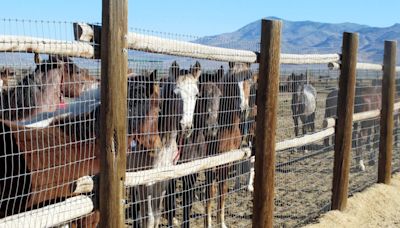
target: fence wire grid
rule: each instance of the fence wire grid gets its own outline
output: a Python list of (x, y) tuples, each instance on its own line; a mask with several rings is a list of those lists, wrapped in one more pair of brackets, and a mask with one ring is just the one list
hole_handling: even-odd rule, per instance
[[(98, 172), (99, 164), (97, 159), (96, 136), (96, 125), (97, 113), (93, 111), (100, 99), (99, 94), (94, 92), (99, 86), (99, 75), (93, 75), (89, 69), (98, 71), (100, 67), (100, 62), (92, 59), (71, 58), (61, 55), (38, 55), (25, 52), (2, 52), (0, 56), (0, 114), (1, 118), (0, 129), (0, 162), (1, 166), (0, 187), (0, 213), (2, 224), (13, 227), (27, 226), (16, 221), (30, 221), (30, 226), (46, 227), (67, 224), (87, 227), (93, 225), (98, 220), (96, 213), (92, 212), (93, 208), (92, 200), (97, 193), (95, 189), (79, 196), (76, 183), (78, 179), (84, 176), (93, 176)], [(58, 45), (66, 45), (72, 41), (72, 23), (22, 20), (0, 20), (1, 34), (18, 36), (57, 39), (57, 44), (50, 42), (42, 44), (45, 48), (51, 49)], [(26, 43), (32, 42), (26, 37)], [(13, 46), (20, 43), (8, 43)]]
[[(207, 226), (249, 227), (252, 223), (256, 115), (257, 111), (256, 98), (259, 64), (215, 61), (184, 57), (181, 54), (200, 53), (194, 48), (173, 56), (158, 50), (159, 54), (133, 50), (128, 50), (127, 95), (127, 137), (128, 141), (126, 170), (125, 223), (129, 227), (166, 226), (198, 227)], [(35, 54), (24, 52), (2, 52), (0, 56), (0, 142), (0, 223), (17, 227), (20, 221), (30, 221), (41, 227), (96, 227), (99, 222), (97, 179), (100, 170), (98, 145), (100, 118), (100, 60), (59, 55)], [(278, 122), (276, 142), (282, 149), (276, 150), (275, 202), (274, 225), (278, 227), (295, 227), (308, 223), (330, 208), (334, 157), (334, 128), (327, 119), (336, 118), (339, 70), (316, 65), (281, 65), (279, 92)], [(380, 118), (354, 122), (349, 194), (353, 194), (376, 182), (379, 145)], [(49, 49), (70, 44), (74, 41), (73, 23), (21, 20), (0, 20), (0, 34), (51, 39), (57, 40), (57, 44), (50, 42), (42, 44)], [(354, 113), (381, 109), (382, 71), (358, 70)], [(137, 29), (129, 29), (145, 38), (150, 36), (167, 39), (178, 46), (180, 41), (259, 52), (259, 43), (250, 41), (232, 43), (210, 37), (205, 38)], [(399, 110), (395, 111), (393, 172), (400, 169)], [(287, 146), (290, 140), (311, 135), (318, 137), (291, 147)], [(25, 43), (34, 42), (26, 37)], [(201, 49), (203, 55), (211, 54)], [(400, 82), (398, 73), (396, 83)], [(400, 101), (396, 94), (396, 102)]]

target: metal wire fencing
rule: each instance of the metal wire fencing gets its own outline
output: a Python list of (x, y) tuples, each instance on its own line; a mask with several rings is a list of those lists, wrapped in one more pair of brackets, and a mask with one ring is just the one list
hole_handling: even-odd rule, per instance
[[(395, 105), (394, 116), (394, 128), (393, 137), (394, 135), (393, 144), (393, 151), (392, 168), (392, 172), (396, 172), (400, 171), (400, 119), (399, 110), (397, 110)], [(395, 88), (396, 91), (395, 96), (395, 104), (399, 102), (400, 102), (400, 95), (399, 97), (400, 91), (400, 72), (398, 72), (397, 71), (395, 83), (396, 81)]]
[[(165, 53), (160, 49), (156, 55), (135, 50), (129, 52), (129, 57), (137, 62), (128, 80), (135, 85), (128, 90), (128, 96), (132, 93), (136, 95), (128, 98), (128, 104), (132, 103), (132, 111), (127, 118), (141, 117), (141, 120), (129, 122), (128, 139), (129, 145), (127, 171), (133, 176), (132, 183), (127, 185), (126, 224), (133, 227), (158, 225), (179, 226), (188, 227), (189, 225), (197, 227), (207, 224), (211, 225), (246, 226), (251, 225), (252, 199), (250, 177), (251, 164), (250, 160), (251, 150), (254, 143), (255, 100), (258, 72), (257, 67), (250, 64), (210, 61), (169, 55), (167, 47)], [(166, 39), (174, 46), (180, 46), (179, 41), (199, 42), (197, 37), (134, 29), (133, 31), (146, 40), (145, 34), (152, 39), (156, 38)], [(202, 49), (187, 48), (187, 53), (210, 54)], [(144, 62), (157, 63), (158, 67), (145, 65)], [(146, 173), (158, 178), (143, 178)]]
[[(330, 126), (325, 126), (324, 121), (328, 112), (336, 107), (337, 95), (328, 95), (337, 90), (339, 72), (335, 70), (328, 70), (326, 66), (288, 66), (282, 65), (279, 100), (277, 137), (278, 148), (283, 147), (284, 151), (277, 149), (276, 156), (276, 174), (275, 183), (276, 187), (275, 210), (275, 226), (291, 227), (306, 223), (318, 216), (322, 212), (328, 210), (330, 206), (333, 160), (333, 145), (332, 134), (318, 136), (313, 133), (324, 134)], [(295, 138), (300, 138), (299, 143), (291, 143)]]
[[(4, 35), (1, 45), (17, 50), (0, 53), (1, 76), (0, 81), (0, 114), (1, 118), (0, 129), (0, 162), (1, 166), (0, 187), (0, 219), (3, 225), (14, 227), (23, 225), (20, 221), (30, 221), (32, 226), (56, 226), (61, 222), (89, 226), (97, 219), (93, 209), (93, 200), (96, 190), (80, 195), (81, 190), (77, 183), (82, 176), (93, 176), (99, 169), (96, 144), (96, 112), (93, 111), (99, 101), (99, 93), (95, 92), (99, 85), (97, 77), (89, 72), (89, 67), (96, 69), (100, 66), (98, 61), (73, 58), (62, 55), (41, 55), (18, 51), (23, 45), (50, 50), (60, 50), (71, 47), (73, 43), (72, 23), (22, 20), (0, 20), (0, 34)], [(79, 46), (73, 51), (80, 52)], [(42, 43), (40, 39), (48, 39)], [(47, 212), (53, 216), (46, 216)], [(84, 64), (90, 61), (90, 65)]]
[(382, 71), (366, 70), (357, 70), (357, 77), (354, 110), (354, 114), (377, 110), (377, 114), (373, 117), (359, 121), (355, 120), (353, 124), (353, 145), (349, 185), (349, 193), (352, 194), (361, 190), (377, 182), (377, 176), (379, 147), (380, 127), (380, 114), (382, 94), (381, 90), (382, 86)]

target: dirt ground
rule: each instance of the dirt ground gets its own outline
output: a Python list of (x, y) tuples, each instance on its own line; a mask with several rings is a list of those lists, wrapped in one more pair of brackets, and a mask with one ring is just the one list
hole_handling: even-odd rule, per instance
[(390, 185), (376, 184), (362, 192), (356, 193), (353, 197), (349, 198), (347, 207), (343, 212), (337, 211), (330, 211), (318, 219), (318, 223), (306, 226), (307, 228), (330, 227), (400, 227), (400, 174), (394, 175)]

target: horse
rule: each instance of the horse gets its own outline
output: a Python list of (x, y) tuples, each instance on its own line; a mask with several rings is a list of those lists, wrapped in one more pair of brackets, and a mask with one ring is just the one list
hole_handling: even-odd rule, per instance
[(0, 70), (0, 93), (9, 86), (9, 81), (10, 77), (14, 77), (15, 75), (15, 73), (12, 68), (4, 67), (3, 66)]
[[(222, 65), (221, 68), (215, 72), (209, 72), (201, 74), (199, 81), (199, 92), (195, 107), (194, 118), (194, 125), (193, 132), (190, 136), (184, 140), (184, 146), (182, 148), (179, 163), (183, 163), (203, 158), (208, 154), (209, 146), (209, 142), (215, 140), (218, 133), (219, 126), (218, 123), (218, 115), (220, 100), (222, 94), (217, 84), (224, 73)], [(190, 218), (192, 205), (195, 195), (195, 191), (194, 187), (196, 183), (198, 174), (196, 173), (179, 178), (182, 180), (183, 190), (182, 202), (183, 212), (183, 216), (182, 227), (190, 227)], [(176, 211), (176, 197), (175, 193), (176, 187), (176, 180), (171, 180), (168, 187), (166, 205), (165, 210), (167, 211), (168, 225), (170, 226), (177, 225), (178, 221), (175, 219)]]
[(58, 106), (62, 101), (62, 95), (64, 94), (68, 97), (74, 97), (80, 94), (70, 92), (73, 86), (66, 86), (63, 84), (64, 80), (70, 82), (83, 78), (84, 70), (82, 73), (79, 69), (72, 61), (65, 57), (49, 55), (48, 60), (38, 63), (34, 72), (25, 77), (14, 87), (2, 91), (0, 102), (1, 118), (8, 120), (18, 120), (20, 121), (27, 120), (32, 116), (44, 112), (53, 112), (57, 110)]
[[(376, 126), (377, 126), (376, 120), (362, 120), (364, 121), (354, 122), (353, 125), (353, 138), (352, 147), (356, 149), (356, 157), (355, 157), (359, 170), (364, 171), (365, 169), (365, 165), (363, 159), (363, 155), (362, 150), (365, 145), (368, 152), (373, 148), (372, 143), (371, 136), (378, 134), (379, 131)], [(381, 109), (381, 90), (380, 86), (374, 84), (368, 87), (357, 85), (355, 91), (354, 109), (354, 113), (364, 112), (379, 109)], [(339, 90), (335, 89), (328, 94), (326, 99), (325, 110), (325, 118), (336, 117), (337, 113), (337, 101), (338, 91)], [(369, 162), (372, 166), (375, 160), (374, 153), (371, 153)], [(325, 146), (330, 146), (330, 138), (326, 138), (324, 141)]]
[(292, 117), (294, 122), (294, 126), (295, 136), (299, 136), (299, 118), (302, 123), (302, 131), (303, 135), (307, 134), (307, 131), (313, 132), (315, 129), (315, 120), (316, 102), (317, 94), (316, 90), (312, 85), (307, 83), (307, 76), (303, 74), (297, 75), (293, 73), (288, 77), (288, 84), (289, 92), (292, 92), (291, 108), (292, 112)]
[[(256, 98), (257, 85), (258, 77), (258, 73), (254, 73), (250, 79), (244, 81), (244, 88), (250, 88), (250, 90), (243, 90), (247, 92), (243, 94), (249, 97), (249, 107), (242, 111), (242, 115), (241, 132), (243, 136), (242, 141), (242, 146), (247, 146), (251, 148), (251, 156), (255, 156), (255, 139), (256, 141), (255, 132), (257, 111)], [(236, 178), (234, 190), (235, 189), (237, 190), (241, 188), (241, 180), (243, 176), (247, 185), (246, 190), (253, 193), (254, 187), (253, 189), (254, 169), (251, 160), (246, 160), (235, 165), (236, 171)]]
[[(245, 110), (249, 110), (249, 101), (250, 96), (246, 95), (250, 91), (249, 87), (244, 86), (244, 81), (252, 77), (252, 73), (250, 69), (250, 64), (244, 63), (229, 63), (229, 71), (224, 76), (219, 83), (222, 94), (219, 110), (218, 121), (219, 125), (221, 126), (218, 133), (217, 140), (209, 144), (213, 149), (208, 151), (208, 156), (220, 154), (236, 149), (239, 149), (242, 145), (242, 138), (241, 127), (242, 115)], [(228, 190), (227, 180), (230, 164), (215, 168), (215, 175), (213, 170), (206, 171), (206, 211), (207, 215), (205, 219), (205, 226), (210, 227), (212, 226), (211, 209), (211, 200), (214, 196), (215, 192), (213, 185), (213, 181), (215, 178), (218, 182), (218, 204), (217, 221), (222, 227), (226, 227), (225, 220), (225, 200)]]
[[(162, 82), (161, 91), (160, 108), (158, 122), (158, 130), (161, 144), (165, 149), (160, 150), (157, 154), (153, 155), (153, 159), (131, 159), (137, 161), (150, 160), (149, 167), (155, 168), (174, 165), (178, 162), (181, 152), (181, 146), (184, 140), (190, 137), (193, 131), (193, 120), (194, 112), (197, 96), (199, 92), (198, 87), (198, 81), (201, 74), (201, 66), (198, 61), (188, 70), (184, 69), (180, 69), (179, 65), (174, 61), (169, 70), (168, 78)], [(161, 210), (169, 181), (161, 181), (163, 182), (154, 183), (143, 186), (139, 186), (136, 197), (141, 203), (135, 207), (138, 208), (140, 205), (140, 219), (134, 225), (135, 227), (141, 225), (144, 227), (158, 227), (160, 222), (161, 214)]]
[[(160, 87), (157, 78), (157, 70), (138, 75), (128, 75), (127, 84), (127, 121), (128, 125), (127, 130), (127, 141), (128, 145), (127, 160), (127, 170), (142, 170), (150, 168), (155, 157), (154, 156), (164, 150), (158, 130), (158, 126), (160, 109)], [(50, 126), (57, 126), (68, 136), (78, 142), (83, 141), (93, 141), (97, 144), (99, 134), (100, 122), (99, 116), (101, 108), (100, 99), (100, 87), (93, 91), (92, 90), (91, 95), (93, 106), (85, 112), (72, 112), (66, 117), (57, 118), (50, 123)], [(89, 218), (85, 218), (95, 225), (98, 223), (98, 210)], [(139, 209), (131, 206), (127, 208), (127, 215), (131, 213), (136, 216)], [(95, 175), (100, 171), (99, 163), (95, 163), (92, 167)], [(135, 193), (128, 192), (128, 196), (132, 200), (141, 200), (135, 197)], [(95, 152), (97, 158), (100, 155), (98, 145)], [(148, 206), (144, 205), (143, 210)]]

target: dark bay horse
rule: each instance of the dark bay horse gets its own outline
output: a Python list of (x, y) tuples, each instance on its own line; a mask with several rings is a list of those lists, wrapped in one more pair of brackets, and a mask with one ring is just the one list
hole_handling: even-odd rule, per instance
[[(379, 124), (377, 120), (371, 119), (373, 120), (366, 120), (353, 123), (353, 148), (356, 148), (356, 157), (355, 157), (358, 167), (361, 171), (365, 171), (365, 167), (363, 159), (363, 154), (364, 146), (367, 151), (371, 151), (370, 156), (369, 163), (372, 165), (375, 159), (374, 156), (372, 142), (376, 140), (372, 140), (380, 131), (376, 128)], [(381, 86), (374, 84), (371, 86), (364, 86), (356, 85), (354, 105), (354, 113), (359, 113), (374, 110), (381, 109)], [(337, 113), (337, 102), (338, 90), (333, 90), (327, 95), (325, 107), (325, 118), (336, 117)], [(325, 146), (330, 146), (330, 138), (326, 138), (324, 142)]]
[[(206, 157), (211, 148), (210, 142), (217, 139), (218, 129), (219, 129), (218, 120), (218, 114), (220, 102), (221, 92), (217, 84), (225, 73), (222, 67), (215, 72), (209, 72), (201, 74), (199, 81), (199, 92), (195, 107), (194, 118), (193, 120), (194, 126), (192, 134), (184, 140), (184, 145), (181, 150), (181, 154), (179, 163), (183, 163)], [(182, 198), (183, 216), (182, 227), (190, 227), (190, 218), (192, 205), (194, 198), (195, 191), (194, 187), (197, 181), (198, 173), (181, 177), (183, 188)], [(176, 187), (176, 180), (172, 180), (169, 184), (167, 193), (168, 197), (166, 201), (166, 206), (165, 210), (167, 214), (169, 226), (177, 225), (176, 214), (176, 197), (175, 193)]]

